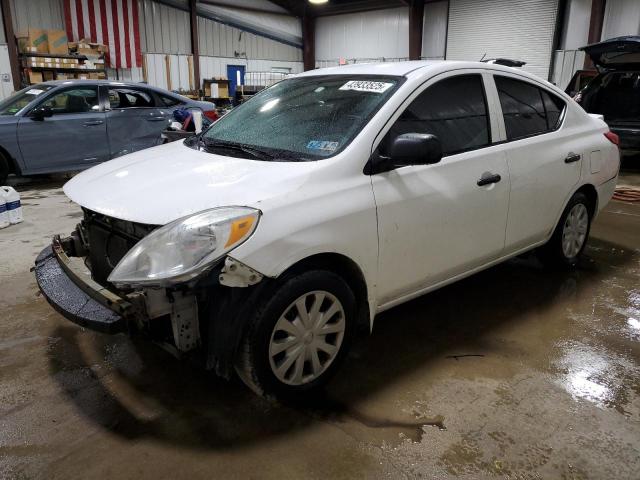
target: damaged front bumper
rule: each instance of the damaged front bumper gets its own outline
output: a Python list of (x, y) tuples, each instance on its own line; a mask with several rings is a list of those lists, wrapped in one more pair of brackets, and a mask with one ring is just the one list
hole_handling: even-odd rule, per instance
[(59, 237), (55, 236), (51, 245), (45, 248), (36, 258), (34, 270), (36, 279), (41, 292), (47, 301), (62, 315), (73, 322), (84, 327), (104, 333), (114, 334), (129, 331), (131, 323), (140, 321), (140, 313), (130, 299), (119, 296), (95, 282), (85, 273), (73, 265), (64, 249)]
[(34, 270), (38, 285), (45, 299), (60, 313), (69, 320), (83, 327), (108, 334), (123, 333), (141, 333), (175, 356), (182, 357), (186, 352), (193, 358), (200, 358), (205, 367), (226, 378), (231, 376), (243, 331), (252, 314), (255, 303), (264, 288), (270, 285), (262, 275), (243, 264), (228, 257), (205, 278), (193, 285), (184, 285), (174, 289), (148, 289), (129, 292), (115, 292), (94, 281), (82, 263), (71, 259), (77, 255), (71, 237), (63, 239), (56, 235), (51, 245), (45, 248), (36, 259)]

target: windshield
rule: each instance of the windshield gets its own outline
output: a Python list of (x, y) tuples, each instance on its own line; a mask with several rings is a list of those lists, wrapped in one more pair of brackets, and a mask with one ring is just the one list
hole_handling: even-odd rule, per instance
[(201, 142), (208, 151), (234, 156), (247, 156), (267, 160), (315, 160), (332, 156), (347, 146), (401, 83), (401, 77), (332, 75), (328, 76), (303, 77), (284, 80), (265, 90), (224, 116), (203, 133)]
[(42, 85), (31, 86), (16, 92), (6, 99), (0, 102), (0, 115), (10, 116), (14, 115), (21, 110), (37, 97), (54, 87), (51, 85)]

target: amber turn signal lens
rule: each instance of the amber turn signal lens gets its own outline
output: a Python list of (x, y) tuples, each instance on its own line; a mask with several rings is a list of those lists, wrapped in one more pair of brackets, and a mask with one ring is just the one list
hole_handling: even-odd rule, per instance
[(229, 237), (227, 242), (225, 248), (230, 246), (236, 243), (242, 239), (246, 235), (250, 232), (254, 222), (254, 217), (247, 216), (236, 220), (232, 222)]

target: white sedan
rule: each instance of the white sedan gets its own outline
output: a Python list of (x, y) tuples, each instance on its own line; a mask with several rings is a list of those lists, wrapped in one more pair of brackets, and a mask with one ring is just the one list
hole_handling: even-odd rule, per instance
[[(270, 87), (219, 120), (199, 136), (125, 156), (83, 172), (64, 185), (65, 194), (84, 209), (84, 220), (70, 237), (55, 239), (36, 261), (36, 276), (43, 294), (58, 311), (76, 323), (105, 332), (142, 331), (177, 355), (199, 358), (205, 366), (228, 378), (235, 370), (255, 392), (278, 397), (304, 395), (325, 383), (338, 367), (358, 331), (369, 331), (378, 313), (536, 247), (545, 262), (574, 267), (585, 246), (592, 220), (613, 195), (619, 168), (618, 140), (601, 118), (587, 114), (557, 87), (518, 69), (481, 63), (440, 61), (358, 65), (308, 71)], [(92, 277), (81, 274), (81, 263), (69, 257), (83, 257)]]

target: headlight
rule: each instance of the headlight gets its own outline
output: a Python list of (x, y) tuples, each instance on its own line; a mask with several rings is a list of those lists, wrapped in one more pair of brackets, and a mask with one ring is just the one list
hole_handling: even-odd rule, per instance
[(208, 210), (180, 219), (159, 228), (139, 241), (120, 261), (108, 277), (108, 281), (118, 286), (166, 286), (190, 280), (195, 278), (228, 252), (242, 243), (253, 233), (259, 220), (260, 210), (244, 207), (223, 207)]

